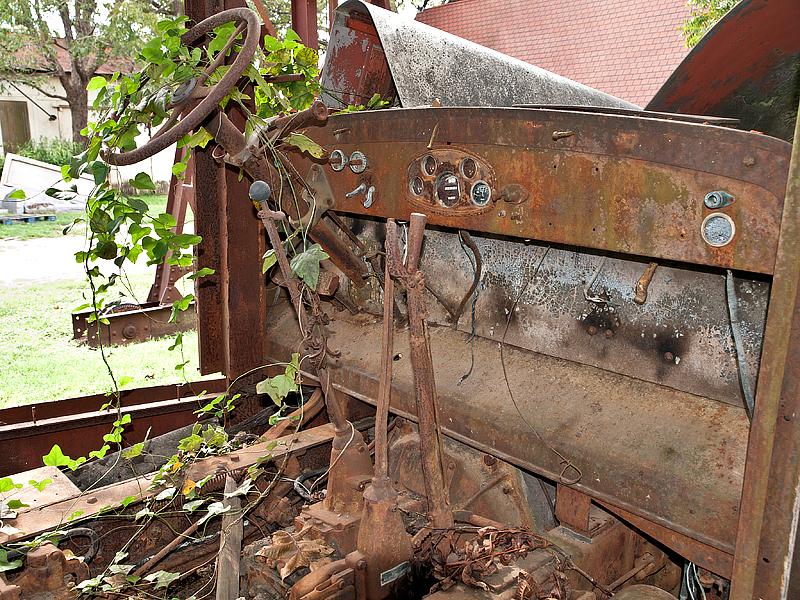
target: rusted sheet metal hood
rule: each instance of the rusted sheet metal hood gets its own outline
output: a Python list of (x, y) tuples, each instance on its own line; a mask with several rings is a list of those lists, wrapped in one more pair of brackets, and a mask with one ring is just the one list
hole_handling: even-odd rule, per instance
[(735, 118), (740, 119), (740, 129), (759, 131), (792, 142), (800, 88), (800, 3), (795, 0), (743, 0), (706, 34), (673, 73), (647, 106), (647, 110)]
[(338, 8), (322, 78), (323, 87), (342, 89), (340, 81), (346, 80), (352, 65), (336, 60), (338, 46), (356, 43), (355, 39), (343, 25), (352, 10), (371, 19), (383, 49), (402, 107), (412, 107), (431, 104), (438, 98), (442, 106), (511, 106), (517, 104), (553, 104), (631, 108), (640, 108), (632, 104), (584, 85), (421, 23), (401, 17), (397, 14), (357, 0), (350, 0)]

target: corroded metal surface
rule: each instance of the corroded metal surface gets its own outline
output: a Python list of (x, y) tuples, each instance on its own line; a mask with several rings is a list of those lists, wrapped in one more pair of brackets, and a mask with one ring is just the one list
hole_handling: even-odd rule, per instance
[[(412, 167), (431, 150), (447, 148), (478, 156), (495, 170), (497, 183), (485, 212), (425, 210), (431, 224), (650, 257), (770, 274), (773, 267), (790, 151), (788, 143), (761, 135), (689, 123), (611, 115), (529, 109), (426, 109), (394, 110), (332, 116), (327, 127), (308, 133), (329, 152), (339, 148), (346, 156), (357, 150), (366, 154), (369, 165), (363, 172), (325, 170), (337, 200), (337, 210), (380, 218), (407, 219), (411, 212), (421, 210), (411, 202)], [(728, 215), (737, 229), (731, 242), (719, 248), (707, 244), (700, 233), (705, 218), (711, 213)], [(704, 206), (705, 195), (723, 189), (737, 200), (723, 209), (713, 211)], [(345, 197), (361, 184), (375, 187), (374, 202), (366, 209), (360, 196)], [(424, 186), (419, 198), (427, 198), (433, 210), (439, 204)], [(470, 180), (455, 172), (463, 195)], [(311, 164), (299, 157), (297, 163), (305, 173)], [(520, 186), (526, 190), (528, 198), (518, 204)], [(571, 133), (565, 137), (553, 136), (561, 131)]]
[(797, 111), (798, 77), (800, 73), (800, 4), (793, 0), (745, 0), (740, 2), (702, 38), (648, 104), (647, 110), (738, 118), (743, 129), (753, 129), (788, 141), (792, 139)]
[(537, 103), (606, 106), (635, 109), (637, 106), (594, 89), (413, 20), (357, 0), (351, 0), (338, 7), (332, 42), (333, 51), (323, 70), (322, 85), (330, 90), (333, 98), (353, 90), (348, 84), (354, 70), (363, 69), (380, 74), (380, 70), (363, 64), (363, 55), (351, 54), (358, 62), (342, 61), (342, 51), (355, 42), (366, 48), (368, 41), (345, 24), (349, 15), (375, 27), (382, 51), (380, 55), (372, 54), (369, 59), (388, 61), (389, 74), (395, 85), (400, 103), (405, 107), (429, 105), (439, 98), (442, 106), (509, 106), (522, 103)]
[[(733, 551), (749, 423), (742, 409), (590, 367), (518, 349), (505, 349), (505, 363), (517, 404), (509, 397), (497, 344), (476, 337), (475, 352), (479, 360), (474, 374), (459, 387), (456, 382), (469, 366), (469, 337), (449, 329), (431, 329), (432, 352), (444, 434), (556, 481), (563, 469), (560, 459), (539, 440), (529, 424), (533, 424), (540, 435), (583, 470), (577, 489), (728, 553)], [(341, 316), (330, 325), (331, 343), (343, 351), (331, 367), (336, 383), (347, 392), (370, 403), (376, 398), (380, 368), (379, 343), (381, 332), (380, 323), (346, 323)], [(416, 419), (408, 341), (396, 336), (394, 353), (401, 356), (394, 364), (393, 412)], [(284, 356), (297, 342), (297, 325), (288, 311), (269, 326), (268, 356)]]

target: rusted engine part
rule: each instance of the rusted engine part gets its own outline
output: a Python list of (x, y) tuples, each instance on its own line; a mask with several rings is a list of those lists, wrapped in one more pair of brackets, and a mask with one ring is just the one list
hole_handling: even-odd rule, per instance
[[(427, 514), (432, 525), (437, 528), (448, 528), (453, 526), (453, 518), (446, 493), (441, 434), (438, 421), (438, 412), (433, 365), (426, 319), (427, 315), (425, 304), (425, 275), (418, 267), (426, 220), (425, 214), (412, 213), (410, 218), (406, 265), (402, 261), (399, 249), (396, 222), (390, 218), (387, 225), (386, 249), (389, 273), (403, 282), (407, 291), (412, 365), (417, 413), (420, 430), (420, 449), (423, 478), (428, 506)], [(450, 541), (445, 535), (440, 549), (444, 555)]]
[[(738, 367), (727, 307), (724, 274), (692, 270), (661, 264), (650, 281), (645, 303), (636, 303), (636, 285), (651, 268), (646, 263), (615, 256), (606, 259), (591, 290), (609, 296), (610, 307), (599, 306), (583, 299), (581, 289), (596, 271), (602, 257), (570, 248), (550, 248), (534, 280), (523, 290), (546, 247), (541, 244), (475, 235), (471, 236), (485, 264), (476, 305), (475, 333), (481, 337), (605, 369), (742, 407), (743, 403)], [(472, 284), (473, 272), (455, 233), (429, 229), (421, 263), (431, 283), (449, 304), (457, 304)], [(755, 376), (758, 372), (770, 287), (769, 282), (759, 278), (735, 278), (748, 370)], [(433, 301), (429, 311), (433, 322), (448, 326), (448, 315)], [(457, 329), (470, 334), (473, 322), (462, 317)]]
[(68, 559), (62, 551), (49, 542), (47, 542), (27, 553), (24, 570), (9, 582), (4, 575), (0, 577), (0, 599), (5, 600), (65, 600), (76, 596), (75, 585), (89, 577), (89, 566), (76, 558)]
[[(583, 572), (572, 571), (569, 575), (575, 587), (586, 589), (588, 584), (596, 582), (605, 586), (599, 590), (607, 594), (622, 586), (644, 582), (670, 591), (680, 584), (681, 568), (672, 560), (678, 557), (663, 547), (644, 537), (637, 531), (593, 503), (590, 497), (570, 487), (559, 484), (556, 497), (556, 515), (560, 526), (549, 531), (545, 537), (562, 549)], [(583, 573), (590, 575), (595, 582), (587, 581)]]
[(100, 345), (124, 345), (172, 335), (178, 332), (191, 330), (196, 327), (195, 305), (191, 302), (187, 310), (179, 311), (176, 322), (169, 322), (172, 310), (171, 305), (165, 305), (158, 302), (146, 302), (135, 306), (121, 306), (125, 310), (109, 312), (102, 316), (110, 322), (101, 324), (98, 331), (97, 321), (87, 322), (93, 309), (87, 309), (72, 314), (74, 339), (84, 339), (89, 346), (96, 347)]
[[(0, 477), (26, 471), (41, 465), (41, 458), (57, 443), (68, 456), (85, 456), (101, 447), (112, 422), (117, 418), (116, 413), (99, 409), (109, 401), (105, 393), (56, 401), (42, 402), (0, 410), (0, 455), (4, 457), (0, 469)], [(196, 421), (195, 411), (199, 404), (204, 404), (227, 389), (224, 378), (197, 382), (122, 390), (120, 394), (121, 409), (132, 416), (132, 421), (126, 428), (126, 442), (133, 444), (144, 440), (147, 435), (156, 436)], [(206, 390), (208, 395), (197, 395)]]
[[(443, 437), (443, 446), (445, 469), (444, 491), (453, 510), (471, 512), (491, 520), (516, 527), (528, 527), (533, 533), (543, 534), (554, 526), (553, 507), (543, 489), (539, 479), (489, 454), (485, 454), (449, 437)], [(419, 429), (414, 423), (399, 417), (392, 432), (389, 454), (389, 469), (390, 479), (400, 495), (398, 501), (401, 510), (407, 514), (426, 514), (428, 510), (421, 462)], [(552, 489), (549, 483), (544, 483), (547, 488)]]

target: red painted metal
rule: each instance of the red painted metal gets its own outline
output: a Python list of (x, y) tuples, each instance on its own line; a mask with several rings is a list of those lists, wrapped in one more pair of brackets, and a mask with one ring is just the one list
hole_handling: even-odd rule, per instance
[[(42, 457), (50, 452), (53, 445), (58, 444), (64, 453), (73, 457), (86, 456), (103, 445), (102, 439), (117, 416), (115, 410), (99, 410), (110, 400), (106, 394), (32, 404), (0, 410), (0, 456), (4, 457), (0, 465), (0, 477), (41, 467)], [(199, 394), (204, 393), (215, 396), (226, 391), (226, 383), (224, 378), (190, 383), (124, 390), (120, 391), (120, 405), (123, 411), (132, 415), (133, 421), (125, 430), (125, 443), (132, 444), (142, 441), (148, 433), (151, 438), (195, 422), (197, 417), (194, 413), (200, 406)]]
[(696, 46), (673, 73), (647, 106), (647, 110), (736, 118), (741, 120), (743, 129), (753, 129), (791, 141), (797, 112), (797, 75), (800, 68), (800, 4), (794, 0), (744, 0), (732, 9)]

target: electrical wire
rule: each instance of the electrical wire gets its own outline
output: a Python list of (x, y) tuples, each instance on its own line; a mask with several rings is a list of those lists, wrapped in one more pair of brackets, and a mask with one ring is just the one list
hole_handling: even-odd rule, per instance
[[(454, 319), (456, 325), (464, 306), (470, 294), (473, 296), (471, 322), (471, 336), (470, 340), (471, 350), (471, 364), (468, 372), (458, 380), (457, 385), (459, 386), (472, 374), (475, 362), (474, 357), (475, 321), (475, 316), (476, 304), (478, 296), (478, 281), (480, 276), (481, 266), (481, 258), (477, 248), (468, 233), (464, 231), (459, 231), (459, 240), (461, 245), (468, 257), (474, 273), (473, 283), (470, 291), (461, 303)], [(467, 251), (468, 247), (472, 252), (474, 257)]]
[(740, 322), (738, 316), (738, 301), (735, 290), (732, 271), (728, 269), (727, 273), (726, 284), (727, 299), (732, 335), (735, 345), (741, 385), (745, 402), (750, 419), (752, 420), (754, 409), (754, 399), (747, 366), (746, 355), (743, 343)]

